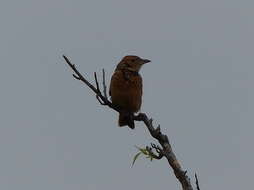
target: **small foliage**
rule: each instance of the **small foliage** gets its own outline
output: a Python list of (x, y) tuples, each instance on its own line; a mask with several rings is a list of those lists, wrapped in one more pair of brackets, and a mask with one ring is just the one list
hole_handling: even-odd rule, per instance
[(142, 154), (146, 156), (146, 158), (150, 159), (151, 162), (154, 158), (154, 155), (150, 153), (152, 152), (148, 151), (148, 147), (144, 148), (143, 148), (136, 146), (135, 147), (140, 151), (134, 156), (132, 164), (132, 168), (134, 164), (140, 155), (142, 155)]

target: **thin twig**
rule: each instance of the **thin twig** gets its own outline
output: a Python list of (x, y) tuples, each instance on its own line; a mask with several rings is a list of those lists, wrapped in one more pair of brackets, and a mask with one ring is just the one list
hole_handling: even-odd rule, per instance
[(195, 176), (196, 186), (197, 190), (200, 190), (198, 178), (196, 173), (195, 172)]
[(101, 105), (106, 105), (100, 97), (99, 95), (101, 95), (100, 87), (98, 81), (97, 77), (97, 73), (95, 72), (94, 71), (94, 76), (96, 84), (96, 86), (98, 93), (96, 95), (97, 100), (98, 100)]
[(103, 90), (105, 98), (108, 99), (107, 94), (107, 89), (105, 77), (105, 71), (106, 70), (102, 69), (103, 77)]
[(63, 57), (67, 63), (77, 75), (78, 76), (74, 75), (73, 74), (74, 78), (75, 78), (82, 81), (97, 94), (98, 92), (96, 88), (82, 76), (76, 68), (74, 64), (71, 64), (71, 63), (68, 58), (64, 55), (63, 56)]
[(101, 94), (99, 85), (96, 72), (94, 72), (94, 76), (96, 84), (97, 92), (98, 90), (99, 94), (100, 92)]
[(78, 80), (81, 80), (77, 75), (73, 74), (73, 77)]

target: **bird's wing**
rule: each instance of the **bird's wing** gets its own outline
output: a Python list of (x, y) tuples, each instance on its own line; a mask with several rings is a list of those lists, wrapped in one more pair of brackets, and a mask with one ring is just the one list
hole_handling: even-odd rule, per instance
[(118, 83), (120, 83), (124, 81), (125, 80), (126, 80), (123, 76), (123, 71), (117, 70), (113, 73), (113, 74), (111, 78), (111, 80), (109, 90), (109, 94), (111, 97), (111, 92), (113, 88), (113, 86), (114, 86)]

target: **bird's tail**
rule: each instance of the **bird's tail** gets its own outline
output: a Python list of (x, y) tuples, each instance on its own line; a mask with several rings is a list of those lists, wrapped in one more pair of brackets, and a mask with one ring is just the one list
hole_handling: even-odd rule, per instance
[(134, 121), (133, 118), (133, 113), (121, 113), (120, 112), (119, 117), (118, 123), (120, 127), (128, 125), (126, 126), (128, 126), (132, 129), (136, 128), (135, 127)]

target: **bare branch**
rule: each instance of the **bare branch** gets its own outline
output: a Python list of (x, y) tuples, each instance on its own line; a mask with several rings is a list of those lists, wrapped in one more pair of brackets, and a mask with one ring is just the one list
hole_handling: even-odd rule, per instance
[(100, 104), (106, 106), (104, 105), (108, 105), (104, 103), (103, 100), (102, 101), (98, 95), (96, 95), (96, 98)]
[(200, 190), (198, 178), (196, 173), (195, 172), (195, 176), (196, 186), (197, 190)]
[(103, 88), (104, 96), (107, 100), (108, 99), (107, 94), (107, 89), (105, 77), (105, 70), (104, 69), (102, 70), (103, 76)]
[[(73, 77), (78, 80), (80, 80), (86, 84), (96, 95), (97, 96), (98, 96), (97, 100), (103, 105), (106, 105), (118, 112), (120, 111), (120, 109), (113, 105), (107, 98), (108, 97), (104, 97), (101, 93), (100, 90), (93, 86), (90, 82), (86, 80), (84, 76), (76, 69), (75, 65), (71, 63), (69, 59), (64, 55), (63, 54), (63, 58), (64, 58), (66, 62), (74, 72)], [(99, 97), (101, 101), (98, 100)]]
[[(182, 168), (173, 151), (167, 135), (161, 133), (160, 126), (160, 124), (156, 129), (153, 125), (153, 119), (151, 118), (149, 119), (145, 113), (140, 113), (132, 118), (136, 121), (143, 121), (143, 122), (147, 128), (153, 138), (154, 137), (159, 142), (162, 148), (159, 148), (161, 147), (154, 145), (150, 145), (153, 147), (147, 149), (159, 159), (161, 159), (164, 155), (168, 161), (169, 164), (172, 168), (176, 177), (179, 181), (181, 183), (182, 187), (183, 190), (193, 190), (193, 188), (191, 184), (190, 179), (187, 175), (187, 171), (184, 171)], [(97, 79), (96, 73), (95, 76), (96, 87), (95, 87), (83, 77), (80, 73), (76, 68), (74, 64), (71, 64), (71, 63), (67, 57), (63, 55), (63, 57), (67, 63), (71, 68), (74, 72), (76, 74), (73, 74), (74, 78), (83, 82), (95, 93), (98, 100), (102, 105), (106, 105), (111, 108), (120, 113), (121, 111), (117, 106), (112, 104), (112, 102), (108, 100), (106, 93), (106, 87), (105, 76), (104, 69), (103, 72), (103, 89), (104, 97), (101, 93)], [(154, 148), (159, 155), (157, 155), (152, 152), (152, 148)], [(196, 181), (197, 183), (197, 179), (196, 177)]]
[(73, 74), (73, 77), (84, 82), (85, 84), (97, 94), (98, 92), (95, 87), (82, 76), (76, 68), (74, 64), (71, 64), (71, 63), (68, 58), (64, 55), (63, 56), (63, 57), (67, 63), (77, 75), (77, 76)]
[(100, 94), (101, 93), (100, 90), (100, 89), (98, 81), (96, 72), (94, 72), (94, 76), (96, 84), (97, 90)]
[(73, 74), (73, 77), (78, 80), (81, 80), (77, 75)]

